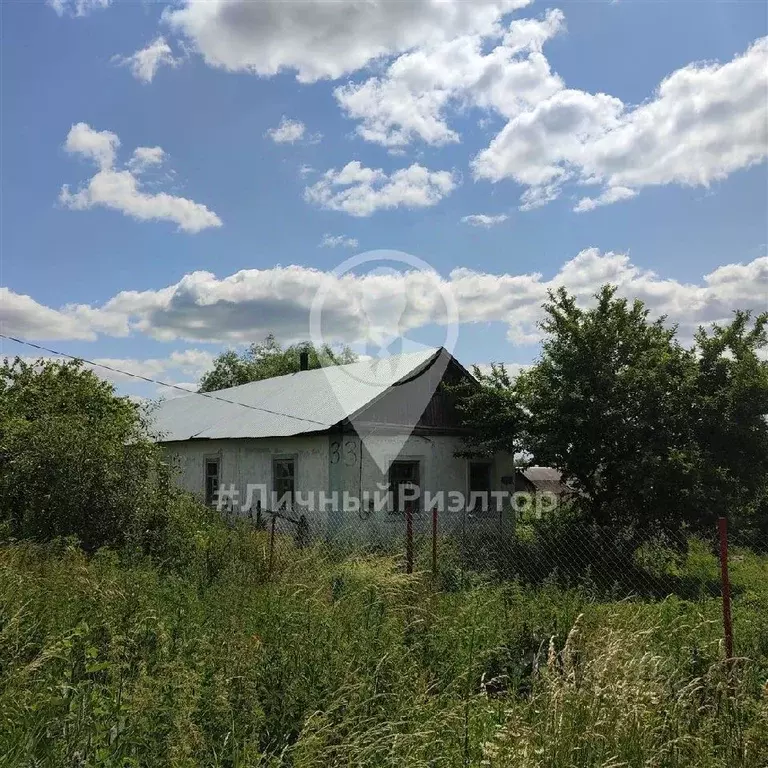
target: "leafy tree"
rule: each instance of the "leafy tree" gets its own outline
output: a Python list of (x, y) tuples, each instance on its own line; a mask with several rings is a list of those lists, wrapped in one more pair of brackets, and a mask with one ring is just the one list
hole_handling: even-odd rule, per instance
[(212, 369), (202, 376), (199, 392), (210, 392), (268, 378), (294, 373), (300, 370), (300, 353), (307, 352), (309, 356), (309, 370), (328, 365), (337, 365), (355, 362), (358, 357), (348, 346), (336, 353), (330, 345), (325, 344), (318, 348), (310, 342), (295, 344), (283, 348), (271, 333), (260, 343), (250, 345), (246, 351), (240, 354), (233, 350), (226, 351), (215, 359)]
[(729, 325), (712, 325), (710, 330), (701, 328), (696, 335), (697, 364), (698, 368), (696, 403), (695, 438), (700, 449), (701, 487), (701, 508), (709, 518), (731, 512), (736, 522), (768, 533), (768, 358), (763, 354), (768, 347), (768, 313), (759, 314), (753, 321), (750, 311), (737, 311)]
[(508, 371), (503, 364), (493, 363), (489, 372), (483, 372), (477, 365), (473, 366), (473, 375), (479, 385), (467, 381), (448, 389), (454, 397), (463, 426), (470, 429), (464, 439), (464, 449), (460, 454), (469, 457), (492, 457), (498, 453), (514, 454), (521, 450), (522, 430), (525, 424), (525, 414), (521, 406), (519, 394)]
[(466, 391), (459, 407), (466, 425), (475, 431), (466, 441), (467, 452), (484, 453), (522, 448), (534, 463), (556, 467), (579, 493), (574, 502), (586, 519), (601, 524), (620, 524), (634, 531), (635, 542), (659, 528), (684, 525), (711, 529), (715, 517), (729, 512), (753, 530), (768, 529), (768, 363), (763, 352), (768, 346), (768, 313), (753, 319), (749, 312), (736, 312), (731, 323), (697, 331), (694, 348), (684, 349), (678, 341), (676, 328), (666, 326), (664, 317), (653, 321), (643, 303), (617, 297), (615, 287), (606, 286), (596, 295), (596, 305), (583, 310), (563, 288), (549, 295), (541, 328), (546, 333), (539, 362), (512, 382), (503, 366), (493, 366), (490, 375), (479, 376), (480, 387)]
[(589, 519), (600, 524), (621, 523), (637, 530), (638, 535), (651, 531), (656, 521), (668, 526), (694, 520), (697, 514), (697, 451), (691, 431), (697, 376), (694, 355), (676, 341), (676, 329), (665, 326), (663, 317), (652, 322), (643, 303), (617, 297), (615, 287), (605, 286), (596, 296), (596, 306), (586, 310), (578, 307), (575, 298), (562, 289), (550, 294), (541, 326), (546, 334), (539, 363), (519, 378), (518, 390), (527, 415), (526, 444), (536, 463), (557, 467), (579, 493), (576, 502)]
[(17, 358), (0, 366), (0, 525), (9, 536), (43, 541), (62, 536), (76, 536), (87, 550), (107, 545), (147, 544), (163, 537), (177, 509), (173, 507), (176, 496), (160, 448), (148, 439), (142, 409), (128, 398), (116, 396), (113, 387), (77, 362), (63, 363), (47, 360), (29, 363)]

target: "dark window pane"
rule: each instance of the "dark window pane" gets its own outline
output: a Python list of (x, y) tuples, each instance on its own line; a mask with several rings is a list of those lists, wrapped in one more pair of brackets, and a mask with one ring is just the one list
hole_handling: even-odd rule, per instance
[[(390, 486), (393, 496), (393, 512), (401, 512), (405, 511), (405, 489), (415, 486), (419, 486), (419, 461), (395, 461), (390, 466), (389, 478)], [(411, 500), (414, 512), (418, 511), (420, 507), (418, 498)]]
[[(295, 461), (292, 459), (275, 459), (273, 462), (273, 488), (279, 504), (286, 496), (288, 500), (288, 504), (292, 505), (295, 492)], [(286, 502), (282, 502), (284, 507)]]
[(219, 486), (219, 478), (220, 464), (218, 460), (206, 460), (205, 467), (205, 504), (212, 506), (217, 503), (217, 497)]
[(489, 508), (490, 504), (488, 496), (486, 496), (484, 501), (480, 500), (472, 494), (480, 493), (489, 494), (491, 490), (491, 464), (486, 462), (471, 462), (469, 469), (469, 490), (470, 496), (468, 501), (473, 511), (478, 511)]

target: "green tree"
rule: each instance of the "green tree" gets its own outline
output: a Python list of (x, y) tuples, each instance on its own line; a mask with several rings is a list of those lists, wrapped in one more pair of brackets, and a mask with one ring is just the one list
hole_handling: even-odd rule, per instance
[(77, 362), (63, 363), (47, 360), (29, 363), (17, 358), (0, 365), (0, 524), (9, 536), (43, 541), (62, 536), (76, 536), (87, 550), (106, 545), (147, 544), (151, 538), (164, 535), (170, 520), (176, 494), (160, 449), (148, 438), (143, 410), (128, 398), (116, 396), (113, 387)]
[(713, 325), (711, 329), (700, 328), (696, 336), (696, 355), (698, 370), (696, 401), (695, 438), (700, 449), (701, 507), (709, 519), (721, 514), (730, 514), (736, 523), (768, 534), (768, 358), (763, 354), (768, 347), (768, 313), (759, 314), (753, 321), (750, 311), (737, 311), (728, 325)]
[(492, 454), (498, 450), (523, 450), (533, 463), (557, 467), (578, 493), (573, 503), (586, 519), (602, 524), (621, 524), (636, 531), (636, 539), (652, 533), (657, 527), (688, 526), (711, 530), (716, 516), (729, 513), (740, 526), (768, 533), (768, 362), (764, 354), (768, 344), (768, 312), (753, 319), (749, 312), (737, 311), (731, 323), (697, 331), (693, 348), (685, 349), (677, 340), (677, 328), (666, 325), (664, 317), (652, 321), (643, 303), (619, 298), (614, 287), (606, 286), (597, 294), (595, 306), (583, 310), (564, 288), (550, 294), (541, 328), (545, 334), (539, 361), (513, 381), (498, 364), (485, 377), (477, 371), (480, 387), (464, 389), (459, 409), (473, 434), (466, 438), (466, 453)]
[(693, 353), (683, 348), (676, 339), (676, 328), (666, 326), (663, 317), (651, 322), (648, 310), (639, 299), (631, 303), (616, 296), (616, 288), (606, 285), (596, 296), (596, 306), (582, 310), (564, 288), (550, 294), (541, 328), (545, 333), (540, 361), (516, 383), (527, 415), (526, 444), (536, 463), (557, 467), (579, 493), (575, 502), (590, 520), (601, 524), (620, 523), (636, 530), (640, 537), (659, 521), (666, 526), (691, 522), (697, 517), (698, 454), (690, 426), (694, 417), (697, 370)]
[(327, 344), (317, 347), (309, 341), (282, 347), (271, 333), (263, 342), (250, 345), (242, 354), (231, 349), (219, 355), (214, 361), (213, 368), (201, 377), (199, 392), (210, 392), (282, 375), (294, 373), (300, 370), (300, 354), (305, 351), (309, 357), (309, 370), (328, 365), (337, 365), (355, 362), (358, 356), (347, 346), (336, 352)]
[(448, 388), (455, 400), (462, 424), (468, 431), (464, 438), (464, 449), (460, 454), (468, 457), (489, 458), (498, 453), (509, 453), (514, 455), (522, 449), (523, 433), (526, 421), (518, 390), (514, 387), (512, 378), (504, 365), (492, 362), (490, 371), (483, 372), (476, 364), (471, 371), (477, 383), (465, 382)]

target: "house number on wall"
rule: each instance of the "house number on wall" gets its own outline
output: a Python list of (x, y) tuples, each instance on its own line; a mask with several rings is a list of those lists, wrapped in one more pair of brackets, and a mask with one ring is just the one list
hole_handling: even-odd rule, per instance
[[(343, 448), (343, 463), (347, 466), (356, 466), (358, 459), (358, 443), (352, 440), (344, 441)], [(338, 441), (332, 441), (330, 447), (330, 460), (331, 464), (338, 464), (342, 459), (342, 444)]]

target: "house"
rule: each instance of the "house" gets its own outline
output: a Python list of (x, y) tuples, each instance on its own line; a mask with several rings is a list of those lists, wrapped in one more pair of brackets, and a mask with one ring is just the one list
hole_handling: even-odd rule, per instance
[(557, 500), (558, 504), (574, 494), (574, 490), (564, 482), (560, 471), (551, 467), (535, 466), (524, 468), (518, 468), (515, 473), (515, 491), (533, 495), (537, 493), (552, 494)]
[(502, 513), (484, 509), (479, 494), (513, 489), (504, 484), (514, 478), (513, 458), (502, 454), (490, 460), (474, 461), (456, 456), (462, 447), (462, 430), (452, 395), (441, 385), (474, 379), (444, 347), (401, 354), (382, 359), (297, 372), (207, 394), (193, 394), (163, 401), (153, 414), (157, 438), (178, 466), (178, 484), (211, 504), (226, 494), (234, 513), (278, 517), (278, 526), (290, 532), (299, 522), (314, 536), (363, 538), (372, 542), (400, 534), (406, 509), (416, 532), (431, 525), (431, 510), (437, 508), (441, 529), (466, 524), (467, 515), (497, 521)]

